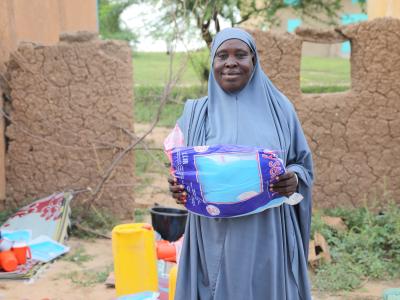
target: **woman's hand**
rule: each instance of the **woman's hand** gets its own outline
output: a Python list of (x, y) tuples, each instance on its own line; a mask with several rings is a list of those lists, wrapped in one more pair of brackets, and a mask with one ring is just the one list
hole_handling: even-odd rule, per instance
[(276, 176), (275, 182), (270, 184), (270, 191), (272, 192), (276, 192), (283, 196), (289, 197), (290, 196), (297, 191), (298, 181), (297, 175), (293, 172), (291, 171), (287, 171), (286, 173), (277, 177)]
[(178, 185), (177, 183), (177, 179), (171, 176), (168, 179), (169, 185), (169, 189), (172, 194), (172, 196), (176, 201), (177, 204), (185, 204), (186, 202), (187, 193), (185, 190), (183, 185)]

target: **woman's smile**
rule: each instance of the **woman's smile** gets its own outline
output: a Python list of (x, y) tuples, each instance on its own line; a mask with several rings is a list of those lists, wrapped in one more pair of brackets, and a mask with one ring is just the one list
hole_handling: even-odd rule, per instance
[(230, 73), (222, 73), (222, 77), (227, 79), (228, 80), (234, 80), (238, 79), (241, 75), (241, 73), (239, 72), (234, 73), (228, 72)]
[(216, 81), (224, 91), (230, 93), (239, 91), (246, 85), (250, 78), (254, 68), (253, 58), (253, 54), (247, 44), (240, 40), (236, 39), (231, 39), (221, 44), (216, 53), (213, 63), (213, 69)]

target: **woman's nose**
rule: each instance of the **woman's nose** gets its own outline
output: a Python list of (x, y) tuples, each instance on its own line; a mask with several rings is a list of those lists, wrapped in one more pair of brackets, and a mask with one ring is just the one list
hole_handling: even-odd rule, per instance
[(237, 65), (237, 61), (235, 57), (233, 56), (229, 56), (226, 61), (226, 64), (225, 65), (229, 67), (235, 66)]

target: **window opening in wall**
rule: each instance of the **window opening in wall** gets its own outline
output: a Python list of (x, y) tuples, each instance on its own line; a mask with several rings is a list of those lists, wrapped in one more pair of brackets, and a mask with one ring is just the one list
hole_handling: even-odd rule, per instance
[(301, 19), (295, 18), (293, 19), (288, 19), (287, 24), (287, 31), (291, 33), (294, 33), (297, 27), (301, 26), (302, 22)]
[(300, 0), (284, 0), (284, 4), (290, 6), (294, 5), (298, 5)]
[(324, 44), (303, 42), (301, 66), (300, 81), (301, 89), (303, 93), (331, 93), (349, 90), (351, 85), (350, 70), (350, 51), (347, 53), (341, 53), (342, 43), (332, 44)]
[[(351, 51), (351, 43), (348, 41), (342, 43), (334, 44), (303, 43), (301, 70), (301, 90), (305, 93), (328, 93), (344, 91), (350, 89), (351, 84), (350, 71), (350, 63), (349, 59)], [(340, 16), (340, 22), (343, 26), (368, 20), (368, 15), (364, 13), (347, 13)], [(352, 1), (353, 4), (357, 2), (365, 3), (365, 0)], [(292, 22), (291, 26), (295, 28), (296, 24)], [(288, 24), (288, 32), (291, 27), (289, 29), (289, 21)]]
[[(345, 14), (341, 16), (341, 24), (343, 25), (347, 25), (364, 21), (367, 21), (368, 19), (368, 15), (364, 13), (357, 13), (355, 14)], [(351, 51), (350, 41), (349, 43), (348, 41), (343, 43), (342, 42), (341, 51), (343, 55), (349, 55)]]

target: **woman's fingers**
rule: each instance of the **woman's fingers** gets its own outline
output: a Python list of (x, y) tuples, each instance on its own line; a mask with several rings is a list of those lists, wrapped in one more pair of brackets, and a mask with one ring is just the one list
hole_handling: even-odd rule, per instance
[(185, 204), (186, 202), (187, 194), (184, 190), (184, 192), (176, 193), (172, 193), (172, 197), (175, 199), (177, 204)]
[(176, 201), (176, 203), (180, 204), (184, 204), (186, 203), (187, 193), (185, 190), (183, 185), (179, 185), (177, 182), (176, 178), (175, 178), (171, 176), (168, 178), (169, 186), (169, 191), (171, 192), (172, 196)]
[(177, 204), (185, 204), (186, 202), (187, 193), (185, 192), (181, 192), (183, 193), (174, 193), (172, 194), (173, 198), (175, 198)]
[(288, 181), (292, 181), (296, 182), (296, 176), (294, 172), (290, 171), (289, 171), (281, 175), (279, 175), (276, 179), (277, 183), (282, 183)]
[(181, 193), (185, 191), (184, 188), (184, 186), (182, 185), (170, 185), (169, 188), (170, 192), (173, 193)]
[(176, 184), (177, 183), (177, 179), (175, 177), (169, 176), (168, 179), (169, 184)]
[(296, 192), (297, 188), (297, 180), (296, 176), (294, 172), (289, 171), (282, 175), (276, 178), (275, 182), (270, 184), (270, 191), (279, 193), (280, 194), (287, 197), (291, 195)]

